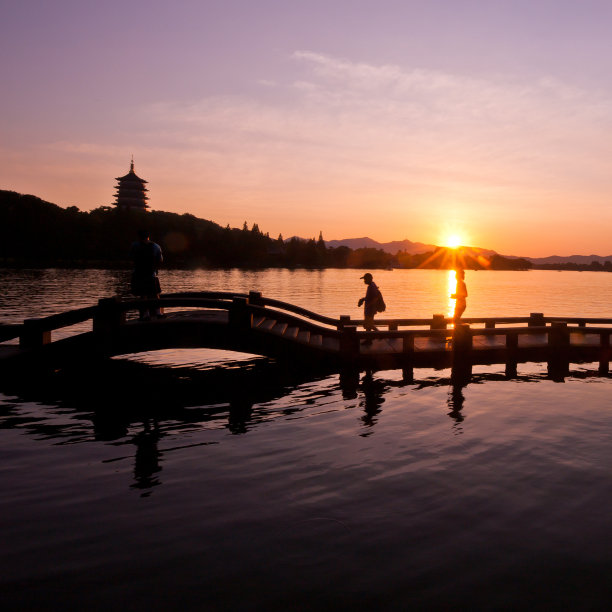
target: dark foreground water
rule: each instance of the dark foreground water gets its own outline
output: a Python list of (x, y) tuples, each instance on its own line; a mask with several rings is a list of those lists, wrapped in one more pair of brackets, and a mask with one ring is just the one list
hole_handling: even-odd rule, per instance
[(246, 358), (237, 364), (226, 354), (179, 352), (169, 355), (149, 355), (44, 378), (4, 381), (0, 394), (0, 481), (1, 491), (0, 604), (10, 610), (514, 610), (518, 609), (609, 610), (612, 603), (612, 379), (595, 376), (593, 365), (573, 366), (572, 375), (560, 384), (547, 379), (544, 365), (519, 366), (519, 379), (507, 381), (497, 368), (475, 368), (474, 382), (463, 388), (452, 388), (446, 371), (418, 370), (416, 384), (402, 384), (400, 372), (388, 371), (348, 382), (331, 373), (299, 378), (264, 360)]

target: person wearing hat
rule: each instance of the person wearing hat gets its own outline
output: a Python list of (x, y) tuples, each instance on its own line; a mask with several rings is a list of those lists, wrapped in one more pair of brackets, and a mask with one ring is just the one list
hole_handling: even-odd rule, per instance
[[(365, 297), (360, 298), (358, 302), (358, 308), (364, 303), (364, 326), (367, 331), (378, 331), (374, 324), (374, 316), (377, 311), (377, 307), (380, 293), (378, 288), (374, 281), (371, 273), (365, 273), (364, 276), (360, 277), (368, 287), (366, 293)], [(371, 345), (371, 340), (366, 342)]]

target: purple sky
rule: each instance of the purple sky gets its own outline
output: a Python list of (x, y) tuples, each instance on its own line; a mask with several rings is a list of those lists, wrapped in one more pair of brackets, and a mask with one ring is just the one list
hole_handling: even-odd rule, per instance
[(113, 202), (114, 178), (126, 173), (133, 153), (138, 174), (149, 181), (152, 208), (193, 214), (232, 226), (255, 222), (271, 234), (317, 236), (320, 229), (328, 239), (368, 235), (382, 241), (405, 238), (440, 244), (449, 233), (459, 233), (465, 242), (519, 255), (612, 253), (612, 171), (612, 1), (461, 1), (208, 1), (143, 2), (37, 1), (3, 2), (0, 24), (0, 59), (2, 86), (0, 101), (0, 188), (35, 194), (55, 203), (89, 209)]

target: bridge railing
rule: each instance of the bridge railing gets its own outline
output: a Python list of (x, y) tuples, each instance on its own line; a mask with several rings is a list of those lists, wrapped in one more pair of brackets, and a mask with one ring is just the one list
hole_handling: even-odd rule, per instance
[(51, 341), (51, 331), (85, 322), (93, 318), (99, 306), (90, 306), (52, 315), (46, 317), (25, 319), (22, 324), (0, 326), (0, 342), (3, 342), (19, 338), (21, 347), (36, 346), (47, 343)]
[[(313, 324), (324, 325), (327, 333), (342, 332), (348, 328), (354, 328), (360, 338), (371, 339), (409, 337), (433, 337), (453, 334), (452, 319), (441, 314), (435, 315), (428, 319), (416, 318), (391, 319), (377, 318), (375, 322), (377, 326), (386, 326), (387, 329), (374, 332), (357, 331), (356, 327), (364, 325), (363, 319), (352, 319), (348, 316), (329, 317), (283, 301), (264, 297), (258, 292), (241, 293), (237, 292), (209, 291), (205, 292), (185, 292), (166, 294), (158, 300), (151, 300), (108, 298), (99, 301), (98, 305), (73, 310), (37, 319), (26, 319), (22, 325), (0, 325), (0, 342), (18, 338), (22, 346), (37, 346), (51, 342), (51, 331), (92, 320), (95, 332), (125, 322), (125, 313), (144, 307), (215, 309), (233, 311), (239, 306), (252, 314), (281, 313), (295, 315)], [(529, 317), (469, 317), (461, 320), (462, 324), (473, 325), (484, 325), (484, 328), (471, 328), (469, 335), (499, 336), (505, 334), (507, 343), (514, 343), (514, 336), (547, 333), (560, 333), (549, 331), (561, 324), (566, 325), (570, 331), (579, 330), (583, 333), (600, 334), (602, 347), (607, 345), (612, 327), (594, 327), (612, 325), (612, 319), (597, 317), (546, 317), (541, 313), (531, 313)], [(526, 327), (498, 327), (501, 325), (526, 325)]]
[[(197, 301), (204, 306), (204, 300), (211, 299), (231, 300), (235, 298), (248, 299), (248, 305), (270, 307), (295, 314), (299, 316), (340, 330), (346, 326), (363, 326), (365, 320), (360, 318), (354, 319), (347, 314), (336, 318), (323, 315), (291, 303), (263, 296), (260, 292), (251, 291), (247, 293), (223, 292), (187, 292), (166, 294), (160, 299), (169, 306), (169, 301), (180, 298), (192, 298), (196, 301), (190, 305), (197, 306)], [(565, 321), (569, 324), (575, 324), (581, 327), (595, 324), (612, 325), (612, 318), (562, 317), (564, 316), (546, 317), (541, 313), (531, 313), (530, 316), (514, 317), (469, 317), (460, 319), (462, 323), (482, 325), (487, 329), (494, 328), (499, 325), (517, 325), (526, 324), (532, 326), (544, 325), (559, 321)], [(441, 314), (435, 314), (430, 318), (390, 318), (378, 317), (374, 320), (377, 326), (386, 326), (391, 332), (403, 327), (427, 327), (431, 329), (441, 329), (453, 323), (452, 317), (446, 317)]]

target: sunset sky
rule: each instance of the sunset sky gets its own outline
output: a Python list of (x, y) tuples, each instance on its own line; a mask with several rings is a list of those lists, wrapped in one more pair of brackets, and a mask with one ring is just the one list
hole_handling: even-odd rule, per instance
[(316, 237), (321, 229), (326, 240), (365, 236), (381, 241), (405, 239), (440, 244), (452, 233), (467, 243), (507, 254), (533, 256), (612, 253), (612, 8), (611, 0), (178, 0), (172, 1), (2, 0), (0, 27), (0, 188), (33, 194), (63, 206), (76, 205), (85, 210), (113, 203), (115, 178), (126, 173), (133, 154), (137, 173), (149, 182), (152, 209), (188, 213), (232, 226), (255, 223), (272, 235)]

